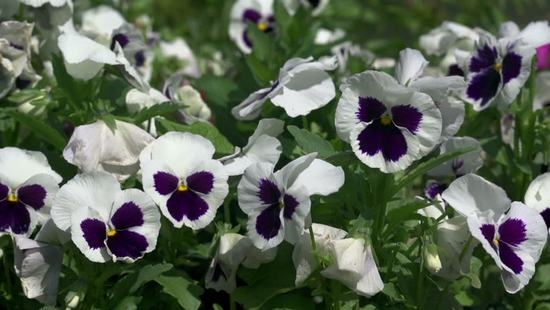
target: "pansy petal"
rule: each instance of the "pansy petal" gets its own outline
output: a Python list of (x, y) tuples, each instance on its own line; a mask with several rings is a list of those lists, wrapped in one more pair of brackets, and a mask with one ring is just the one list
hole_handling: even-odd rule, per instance
[(118, 232), (113, 236), (107, 238), (106, 243), (109, 250), (112, 254), (114, 260), (133, 261), (142, 257), (144, 253), (149, 246), (145, 236), (136, 232), (129, 230), (116, 231)]
[(275, 247), (283, 241), (284, 237), (284, 224), (283, 215), (278, 205), (272, 205), (256, 213), (249, 215), (247, 227), (249, 237), (256, 247), (262, 250), (266, 250)]
[(309, 167), (314, 160), (317, 156), (317, 153), (311, 153), (302, 156), (292, 161), (276, 172), (275, 171), (275, 176), (281, 183), (283, 187), (288, 188), (292, 187), (292, 186), (302, 172)]
[(234, 117), (239, 120), (251, 120), (256, 118), (260, 115), (264, 103), (268, 98), (269, 94), (273, 91), (274, 87), (270, 87), (261, 89), (251, 94), (242, 102), (236, 106), (232, 108), (231, 112)]
[(325, 161), (318, 159), (314, 159), (308, 167), (303, 171), (299, 175), (291, 188), (300, 187), (305, 190), (308, 195), (328, 195), (338, 191), (345, 181), (345, 175), (343, 170), (341, 167), (337, 167)]
[(34, 228), (36, 222), (32, 220), (29, 209), (20, 203), (14, 203), (4, 200), (0, 202), (0, 232), (11, 232), (18, 235), (21, 234), (26, 234), (30, 232), (30, 229)]
[(530, 184), (525, 194), (524, 200), (526, 205), (531, 208), (533, 208), (539, 212), (542, 212), (547, 209), (550, 209), (550, 173), (544, 173), (535, 178)]
[(495, 221), (509, 209), (511, 202), (503, 189), (477, 175), (472, 174), (468, 174), (457, 179), (450, 184), (448, 189), (443, 192), (442, 197), (448, 203), (459, 213), (467, 217), (477, 212), (483, 212), (487, 210), (494, 210)]
[(79, 174), (62, 186), (58, 192), (52, 205), (51, 214), (52, 218), (57, 226), (61, 229), (67, 231), (71, 226), (71, 216), (74, 211), (81, 207), (88, 207), (95, 210), (104, 221), (107, 220), (117, 193), (120, 189), (120, 185), (116, 179), (111, 175), (104, 172), (93, 172), (91, 173)]
[(90, 260), (94, 262), (106, 262), (111, 259), (106, 247), (105, 242), (107, 238), (107, 225), (101, 218), (97, 212), (85, 206), (83, 206), (72, 212), (71, 221), (71, 238), (80, 251)]
[(237, 187), (238, 193), (238, 200), (239, 206), (244, 213), (250, 216), (258, 213), (265, 208), (267, 200), (266, 198), (267, 194), (260, 194), (267, 192), (266, 188), (268, 183), (276, 185), (277, 192), (281, 192), (282, 190), (273, 175), (273, 165), (268, 163), (257, 163), (249, 166), (245, 171)]
[(0, 149), (0, 172), (4, 177), (3, 184), (13, 189), (15, 189), (36, 174), (48, 174), (58, 183), (62, 182), (62, 177), (51, 169), (46, 157), (41, 152), (29, 151), (13, 147), (5, 147)]
[(425, 68), (429, 63), (424, 57), (420, 51), (408, 48), (406, 48), (400, 52), (400, 57), (396, 67), (396, 75), (397, 79), (401, 85), (407, 86), (421, 75)]
[(470, 173), (475, 173), (483, 164), (481, 143), (472, 137), (453, 137), (443, 143), (440, 147), (440, 154), (450, 153), (467, 149), (473, 149), (469, 152), (459, 156), (428, 171), (428, 175), (441, 177), (446, 176), (461, 176)]

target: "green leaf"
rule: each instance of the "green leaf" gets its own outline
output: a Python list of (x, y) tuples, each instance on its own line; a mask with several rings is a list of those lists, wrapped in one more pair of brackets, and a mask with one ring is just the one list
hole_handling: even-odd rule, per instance
[(66, 70), (64, 63), (61, 57), (54, 54), (52, 54), (52, 60), (53, 72), (57, 82), (57, 85), (73, 102), (78, 103), (82, 100), (82, 93), (80, 90), (80, 83), (73, 78)]
[(389, 194), (387, 198), (391, 198), (400, 190), (404, 188), (414, 181), (418, 177), (423, 175), (430, 170), (446, 162), (464, 154), (471, 152), (475, 150), (475, 148), (466, 148), (450, 153), (442, 154), (438, 156), (420, 164), (414, 168), (408, 173), (395, 183), (395, 184), (388, 192)]
[(28, 127), (34, 134), (46, 142), (52, 145), (59, 150), (63, 150), (67, 143), (65, 137), (60, 133), (49, 125), (38, 118), (34, 116), (29, 115), (20, 113), (15, 111), (6, 111), (6, 113), (12, 117), (24, 126)]
[(273, 49), (273, 39), (267, 34), (259, 30), (255, 24), (248, 24), (248, 33), (252, 42), (254, 47), (252, 51), (257, 58), (262, 61), (266, 61), (269, 57), (269, 56)]
[(199, 308), (201, 304), (199, 297), (203, 292), (202, 288), (196, 285), (190, 280), (186, 274), (180, 274), (176, 275), (171, 275), (169, 276), (165, 275), (158, 277), (155, 281), (163, 287), (163, 292), (173, 297), (177, 300), (179, 305), (185, 309), (190, 310), (195, 310)]
[(14, 93), (7, 98), (8, 101), (18, 104), (35, 100), (47, 97), (47, 95), (43, 90), (31, 89), (27, 89)]
[(136, 124), (141, 124), (141, 123), (150, 119), (156, 116), (163, 116), (171, 114), (183, 108), (183, 106), (169, 102), (165, 102), (163, 103), (157, 104), (150, 107), (144, 109), (139, 112), (133, 117)]
[(148, 265), (141, 268), (137, 274), (137, 277), (134, 283), (130, 289), (130, 293), (133, 293), (144, 284), (150, 281), (153, 281), (164, 273), (172, 269), (173, 265), (167, 263), (165, 264)]
[(317, 135), (312, 133), (307, 130), (298, 128), (298, 127), (290, 125), (291, 126), (287, 126), (288, 131), (293, 135), (298, 145), (301, 147), (305, 154), (314, 152), (318, 152), (320, 158), (327, 158), (337, 153), (334, 149), (332, 145), (327, 141)]
[(114, 133), (117, 128), (116, 123), (116, 119), (113, 115), (107, 114), (109, 115), (103, 115), (101, 118), (102, 121), (107, 125), (110, 130)]
[(270, 81), (274, 79), (269, 69), (266, 64), (258, 59), (255, 55), (252, 54), (245, 56), (245, 61), (258, 85), (262, 87), (266, 87), (270, 85)]
[(165, 129), (165, 131), (172, 131), (187, 132), (197, 134), (202, 136), (211, 141), (216, 149), (216, 152), (220, 154), (231, 154), (234, 150), (234, 146), (228, 141), (226, 137), (221, 134), (218, 129), (209, 123), (203, 122), (197, 122), (191, 125), (184, 125), (180, 124), (164, 119), (156, 119), (157, 124), (161, 127)]
[(211, 75), (203, 75), (199, 80), (194, 83), (197, 89), (204, 92), (206, 95), (205, 101), (209, 104), (211, 103), (223, 107), (227, 107), (230, 100), (229, 94), (234, 91), (238, 89), (237, 84), (230, 79), (223, 77)]

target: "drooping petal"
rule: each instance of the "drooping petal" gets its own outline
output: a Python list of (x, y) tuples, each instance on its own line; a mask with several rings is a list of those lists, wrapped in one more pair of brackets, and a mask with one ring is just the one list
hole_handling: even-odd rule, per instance
[(446, 176), (454, 176), (456, 177), (464, 175), (468, 173), (475, 173), (483, 164), (481, 143), (472, 137), (453, 137), (442, 144), (440, 148), (440, 154), (450, 153), (466, 149), (473, 149), (469, 152), (459, 156), (432, 169), (428, 173), (428, 175), (441, 177)]

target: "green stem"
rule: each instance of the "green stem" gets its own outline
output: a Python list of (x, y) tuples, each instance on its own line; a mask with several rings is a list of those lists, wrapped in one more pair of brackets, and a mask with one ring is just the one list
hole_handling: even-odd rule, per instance
[(223, 206), (224, 214), (224, 220), (226, 223), (231, 224), (231, 214), (230, 205), (231, 199), (229, 196), (224, 202)]
[[(418, 274), (417, 283), (417, 302), (420, 310), (421, 309), (422, 309), (423, 296), (423, 292), (424, 272), (424, 257), (422, 248), (419, 252), (420, 261)], [(424, 246), (426, 245), (421, 245)]]
[(7, 298), (11, 298), (12, 296), (12, 289), (10, 271), (9, 264), (7, 260), (7, 256), (6, 253), (3, 253), (3, 263), (4, 267), (5, 279), (4, 283), (6, 283), (7, 292), (9, 297)]
[(459, 256), (459, 264), (461, 264), (462, 260), (463, 259), (465, 254), (466, 254), (467, 250), (470, 246), (471, 242), (473, 241), (473, 237), (470, 235), (461, 252)]
[(316, 250), (316, 244), (313, 229), (312, 231), (312, 226), (310, 226), (309, 229), (309, 233), (311, 241), (313, 252), (317, 251)]

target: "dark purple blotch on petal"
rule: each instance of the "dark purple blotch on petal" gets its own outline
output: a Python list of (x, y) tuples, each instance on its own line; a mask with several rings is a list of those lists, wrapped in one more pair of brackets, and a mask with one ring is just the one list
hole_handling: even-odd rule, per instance
[(281, 195), (280, 191), (275, 183), (267, 179), (261, 179), (260, 182), (259, 187), (258, 196), (262, 203), (268, 205), (278, 204)]
[(307, 1), (312, 7), (313, 8), (317, 8), (319, 5), (321, 1), (322, 0), (307, 0)]
[(98, 219), (86, 219), (81, 222), (80, 226), (83, 232), (83, 236), (87, 243), (90, 248), (95, 249), (101, 248), (105, 246), (104, 242), (107, 237), (107, 233), (106, 231), (107, 227), (105, 223)]
[(163, 195), (167, 195), (173, 192), (177, 189), (179, 182), (179, 178), (169, 173), (160, 171), (161, 172), (156, 172), (153, 176), (154, 183), (155, 189), (159, 194)]
[(543, 218), (546, 224), (547, 228), (550, 228), (550, 207), (545, 209), (539, 214), (543, 217)]
[(134, 56), (135, 64), (137, 67), (142, 67), (145, 63), (146, 59), (145, 52), (143, 50), (137, 51)]
[(110, 47), (111, 50), (114, 50), (115, 48), (116, 43), (118, 42), (121, 47), (121, 48), (125, 48), (129, 43), (129, 38), (127, 35), (119, 33), (120, 34), (115, 34), (112, 38), (111, 44)]
[(119, 207), (111, 217), (111, 222), (116, 230), (121, 230), (143, 225), (144, 223), (144, 218), (143, 213), (139, 206), (133, 202), (129, 201), (131, 202), (126, 202)]
[(425, 192), (425, 196), (430, 199), (434, 199), (439, 195), (448, 187), (447, 184), (435, 181), (430, 181), (426, 187)]
[(285, 194), (283, 199), (284, 203), (283, 214), (284, 218), (289, 219), (291, 219), (295, 211), (299, 204), (297, 200), (294, 196), (287, 194)]
[(456, 64), (451, 64), (448, 69), (448, 73), (447, 76), (460, 76), (464, 77), (465, 75), (464, 71)]
[(372, 97), (359, 97), (358, 110), (356, 113), (356, 116), (359, 121), (369, 123), (375, 119), (380, 118), (387, 109), (383, 103), (377, 99)]
[(397, 161), (407, 153), (408, 146), (405, 138), (398, 127), (392, 124), (384, 125), (377, 121), (370, 124), (358, 135), (359, 148), (361, 152), (373, 156), (379, 152), (381, 152), (386, 161)]
[(502, 77), (504, 86), (511, 80), (519, 76), (521, 71), (522, 60), (521, 56), (513, 52), (509, 52), (502, 61)]
[(497, 52), (496, 48), (488, 45), (484, 45), (478, 49), (475, 54), (471, 59), (469, 66), (469, 70), (472, 72), (479, 72), (485, 69), (491, 68), (495, 65), (497, 57)]
[(495, 236), (496, 228), (495, 230), (495, 225), (489, 224), (483, 224), (480, 228), (480, 230), (485, 239), (489, 242), (492, 247), (494, 247), (494, 243), (493, 243)]
[(125, 230), (121, 231), (117, 231), (115, 235), (107, 238), (107, 245), (112, 254), (118, 257), (129, 257), (133, 259), (136, 259), (142, 256), (148, 246), (148, 243), (145, 237), (142, 235), (132, 231)]
[(170, 214), (175, 220), (180, 221), (185, 217), (192, 221), (196, 220), (205, 214), (208, 210), (208, 206), (207, 202), (194, 192), (190, 190), (185, 191), (177, 191), (173, 193), (167, 202), (167, 207)]
[(6, 185), (0, 183), (0, 201), (6, 199), (8, 195), (9, 191), (9, 187)]
[(205, 171), (201, 171), (192, 174), (186, 178), (187, 186), (192, 190), (204, 194), (209, 194), (213, 188), (214, 184), (214, 176), (211, 172)]
[(504, 243), (500, 243), (499, 246), (499, 256), (503, 264), (510, 268), (515, 274), (518, 274), (522, 272), (523, 268), (523, 262), (521, 258), (514, 252), (513, 248), (508, 245)]
[(472, 78), (466, 90), (467, 96), (475, 100), (476, 101), (481, 100), (481, 106), (485, 105), (496, 95), (500, 85), (501, 81), (501, 76), (499, 72), (492, 68), (489, 68), (477, 74)]
[(11, 202), (4, 200), (0, 202), (0, 232), (11, 230), (14, 234), (22, 234), (27, 233), (30, 225), (30, 216), (29, 212), (26, 207), (22, 204), (18, 202)]
[(228, 277), (224, 272), (220, 264), (216, 262), (214, 265), (214, 269), (213, 271), (211, 280), (214, 282), (217, 282), (223, 277), (225, 281), (226, 279), (227, 281)]
[(423, 116), (421, 112), (416, 108), (412, 106), (408, 105), (400, 105), (398, 106), (394, 106), (391, 110), (393, 122), (399, 127), (403, 127), (409, 130), (412, 134), (416, 133), (422, 120)]
[(246, 31), (243, 31), (243, 35), (242, 36), (246, 46), (250, 48), (254, 47), (253, 46), (252, 42), (248, 34), (248, 30), (244, 30)]
[(500, 241), (514, 247), (518, 246), (522, 243), (527, 240), (526, 230), (526, 226), (525, 222), (520, 219), (514, 218), (510, 218), (506, 220), (506, 221), (499, 225), (499, 235)]
[(259, 12), (253, 9), (246, 9), (243, 13), (242, 20), (245, 22), (250, 22), (257, 23), (262, 18), (262, 14)]
[(270, 239), (276, 236), (281, 228), (280, 214), (280, 210), (279, 206), (275, 204), (263, 210), (257, 217), (255, 226), (257, 233), (265, 239)]
[(44, 187), (40, 185), (36, 184), (28, 185), (22, 187), (17, 190), (17, 195), (19, 199), (22, 203), (31, 207), (36, 210), (40, 209), (44, 206), (47, 193)]

